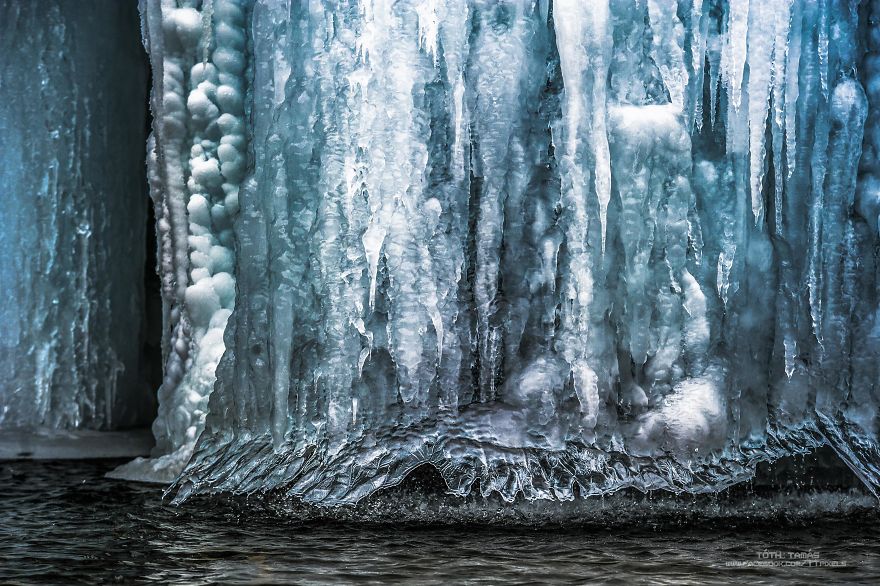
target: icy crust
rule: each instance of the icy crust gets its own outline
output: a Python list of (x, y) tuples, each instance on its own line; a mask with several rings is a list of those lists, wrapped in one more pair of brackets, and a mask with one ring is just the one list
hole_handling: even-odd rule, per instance
[[(566, 501), (608, 494), (627, 488), (696, 494), (713, 493), (753, 478), (758, 462), (772, 462), (784, 456), (805, 454), (830, 443), (815, 424), (807, 424), (798, 429), (768, 430), (766, 444), (759, 447), (731, 449), (707, 458), (686, 459), (670, 454), (659, 456), (633, 456), (611, 446), (605, 449), (571, 441), (562, 451), (504, 446), (467, 436), (467, 431), (452, 423), (437, 430), (432, 424), (404, 429), (381, 429), (350, 441), (338, 452), (325, 445), (298, 446), (290, 443), (276, 451), (269, 435), (250, 437), (213, 436), (200, 445), (184, 475), (167, 489), (177, 504), (195, 493), (270, 494), (324, 506), (352, 505), (375, 492), (399, 484), (413, 470), (423, 464), (431, 464), (439, 471), (451, 494), (463, 497), (476, 490), (485, 497), (496, 494), (509, 503), (517, 499)], [(870, 462), (854, 457), (855, 473), (873, 479), (866, 485), (876, 496), (878, 488), (877, 466), (880, 462), (876, 449)]]
[(370, 1), (290, 3), (255, 1), (244, 29), (253, 67), (248, 79), (246, 141), (253, 158), (239, 190), (240, 213), (234, 218), (236, 297), (201, 447), (176, 484), (180, 500), (200, 491), (271, 491), (276, 485), (323, 506), (350, 502), (399, 480), (421, 462), (435, 465), (455, 492), (467, 492), (478, 478), (483, 491), (556, 499), (638, 485), (699, 492), (748, 478), (754, 462), (828, 443), (871, 486), (875, 486), (880, 372), (877, 233), (858, 174), (863, 149), (872, 156), (874, 69), (854, 48), (875, 33), (874, 5), (796, 1), (679, 3), (674, 11), (668, 2)]

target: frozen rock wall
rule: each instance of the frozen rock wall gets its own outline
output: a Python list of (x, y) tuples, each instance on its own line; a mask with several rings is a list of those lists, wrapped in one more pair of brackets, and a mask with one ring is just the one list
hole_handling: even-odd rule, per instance
[(837, 0), (595, 0), (385, 0), (148, 2), (141, 9), (155, 80), (152, 178), (160, 225), (170, 334), (158, 434), (172, 450), (195, 439), (208, 401), (209, 418), (189, 465), (175, 485), (179, 499), (196, 492), (273, 490), (325, 505), (354, 502), (427, 462), (436, 466), (453, 492), (561, 500), (630, 487), (696, 492), (715, 491), (751, 477), (756, 463), (830, 444), (874, 491), (878, 485), (877, 417), (880, 346), (876, 116), (878, 5)]
[(143, 50), (139, 45), (136, 5), (112, 1), (41, 0), (37, 2), (0, 0), (0, 298), (0, 428), (115, 428), (146, 424), (154, 410), (154, 391), (142, 384), (141, 359), (146, 211), (144, 158), (146, 78)]

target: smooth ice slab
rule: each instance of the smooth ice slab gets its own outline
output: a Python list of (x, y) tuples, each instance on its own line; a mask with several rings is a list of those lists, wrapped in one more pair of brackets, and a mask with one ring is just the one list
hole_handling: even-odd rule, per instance
[(148, 455), (154, 444), (154, 440), (149, 430), (145, 429), (124, 431), (68, 430), (44, 429), (8, 429), (0, 430), (0, 460), (34, 459), (39, 460), (83, 459), (94, 458), (128, 458)]

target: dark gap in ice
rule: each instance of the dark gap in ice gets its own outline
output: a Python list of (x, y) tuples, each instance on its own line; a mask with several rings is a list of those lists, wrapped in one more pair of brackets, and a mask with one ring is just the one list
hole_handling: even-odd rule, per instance
[(144, 302), (143, 321), (141, 329), (143, 337), (141, 370), (144, 383), (148, 389), (152, 390), (151, 396), (153, 399), (150, 411), (142, 414), (141, 421), (148, 425), (157, 415), (157, 405), (155, 401), (155, 391), (162, 383), (162, 355), (161, 351), (162, 323), (162, 310), (161, 287), (157, 266), (158, 258), (157, 243), (155, 229), (155, 216), (152, 206), (147, 206), (145, 247), (144, 288)]
[[(161, 386), (163, 373), (162, 362), (162, 344), (163, 316), (161, 290), (161, 281), (159, 275), (159, 255), (155, 213), (152, 204), (147, 204), (146, 209), (146, 218), (144, 268), (144, 286), (143, 295), (144, 303), (141, 328), (142, 338), (141, 375), (150, 398), (149, 410), (142, 413), (139, 419), (145, 425), (150, 425), (158, 414), (158, 404), (156, 398), (156, 390)], [(150, 98), (149, 89), (152, 85), (152, 73), (145, 50), (142, 61), (145, 72), (144, 103), (144, 133), (147, 137), (151, 131), (153, 120), (149, 102)], [(147, 192), (147, 181), (145, 173), (143, 181), (145, 192)]]
[[(140, 323), (132, 327), (131, 334), (138, 336), (140, 351), (137, 378), (138, 389), (125, 390), (132, 395), (133, 412), (129, 414), (127, 428), (149, 428), (158, 413), (157, 390), (162, 382), (162, 349), (163, 315), (161, 293), (161, 282), (158, 271), (158, 243), (156, 233), (156, 220), (148, 189), (147, 169), (145, 163), (139, 167), (137, 179), (141, 186), (142, 197), (146, 204), (142, 209), (143, 241), (143, 269), (141, 299)], [(152, 85), (152, 72), (147, 54), (140, 37), (140, 19), (137, 6), (120, 7), (119, 23), (133, 34), (117, 36), (118, 52), (127, 54), (136, 53), (137, 59), (130, 62), (143, 72), (138, 76), (132, 75), (132, 93), (137, 95), (138, 101), (131, 100), (129, 115), (135, 119), (142, 119), (143, 137), (149, 136), (153, 122), (150, 104), (150, 89)], [(146, 139), (128, 149), (137, 150), (140, 161), (147, 161)], [(130, 286), (113, 279), (113, 283), (121, 287)], [(127, 213), (133, 213), (137, 210), (127, 210)]]

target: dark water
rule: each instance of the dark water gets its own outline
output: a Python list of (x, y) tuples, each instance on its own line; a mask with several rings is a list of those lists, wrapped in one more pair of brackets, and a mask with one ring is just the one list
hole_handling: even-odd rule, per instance
[(715, 520), (688, 515), (688, 503), (681, 505), (683, 522), (634, 517), (613, 527), (582, 523), (547, 526), (494, 526), (487, 523), (431, 527), (351, 524), (317, 519), (299, 521), (236, 502), (199, 501), (177, 508), (162, 504), (159, 488), (103, 479), (103, 474), (118, 462), (0, 462), (0, 584), (112, 583), (251, 584), (397, 583), (434, 584), (580, 584), (590, 582), (618, 584), (720, 584), (748, 582), (758, 584), (849, 583), (880, 584), (880, 522), (857, 498), (824, 496), (814, 502), (830, 503), (816, 521), (776, 514), (748, 518), (747, 510), (767, 509), (766, 500), (735, 508), (745, 521), (723, 514)]

